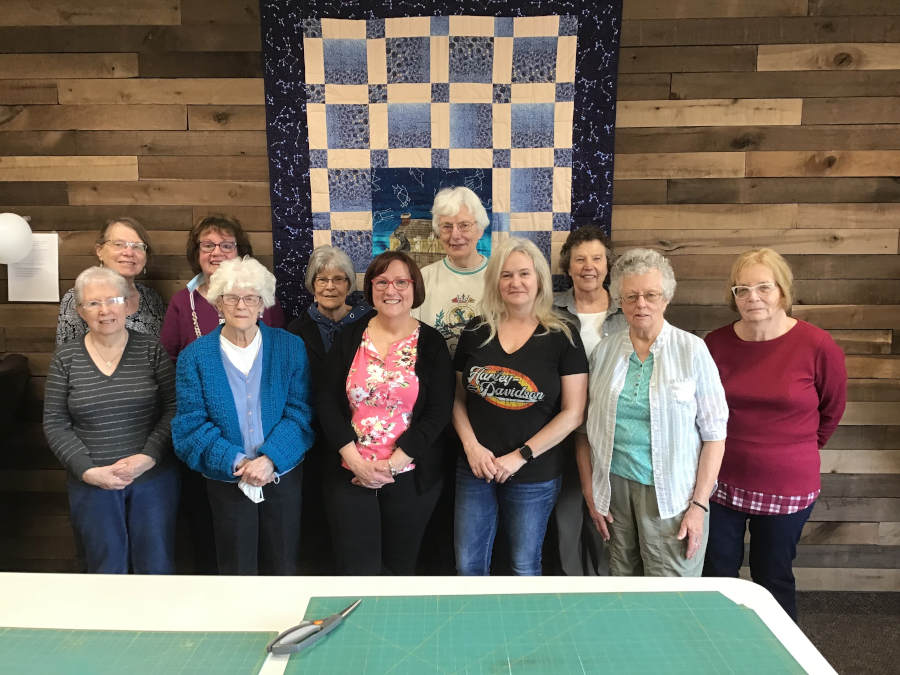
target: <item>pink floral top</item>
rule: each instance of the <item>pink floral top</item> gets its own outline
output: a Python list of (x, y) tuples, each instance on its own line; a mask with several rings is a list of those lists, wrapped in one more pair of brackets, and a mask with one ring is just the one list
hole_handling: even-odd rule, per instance
[(396, 441), (408, 428), (419, 391), (419, 381), (415, 369), (419, 331), (418, 326), (411, 335), (391, 345), (385, 359), (379, 354), (369, 336), (368, 329), (363, 333), (362, 340), (351, 364), (346, 381), (346, 391), (351, 411), (351, 422), (358, 439), (356, 445), (363, 458), (372, 461), (388, 459), (396, 448)]

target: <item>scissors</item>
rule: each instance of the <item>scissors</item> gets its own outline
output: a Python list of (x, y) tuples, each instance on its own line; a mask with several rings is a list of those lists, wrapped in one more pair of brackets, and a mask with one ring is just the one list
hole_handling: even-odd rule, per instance
[(341, 611), (323, 619), (312, 620), (304, 620), (299, 624), (282, 632), (267, 645), (266, 651), (276, 655), (281, 655), (295, 653), (313, 645), (341, 624), (346, 616), (350, 614), (363, 600), (359, 599)]

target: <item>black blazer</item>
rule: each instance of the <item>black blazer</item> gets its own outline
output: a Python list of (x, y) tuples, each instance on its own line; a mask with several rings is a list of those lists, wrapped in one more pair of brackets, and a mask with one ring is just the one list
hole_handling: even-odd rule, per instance
[[(414, 406), (409, 427), (397, 440), (397, 445), (416, 461), (414, 473), (417, 489), (421, 494), (441, 479), (444, 448), (443, 432), (451, 419), (455, 382), (453, 370), (445, 340), (434, 328), (419, 321), (420, 327), (415, 372), (419, 380), (419, 394)], [(351, 412), (345, 389), (347, 375), (369, 321), (376, 315), (374, 311), (347, 327), (337, 336), (323, 368), (322, 384), (318, 399), (318, 416), (323, 432), (325, 444), (334, 457), (331, 467), (341, 471), (339, 449), (358, 440), (351, 423)]]
[(318, 327), (308, 312), (304, 311), (300, 316), (290, 322), (287, 327), (288, 331), (302, 338), (306, 347), (310, 373), (310, 380), (313, 392), (318, 389), (322, 380), (323, 369), (327, 353)]

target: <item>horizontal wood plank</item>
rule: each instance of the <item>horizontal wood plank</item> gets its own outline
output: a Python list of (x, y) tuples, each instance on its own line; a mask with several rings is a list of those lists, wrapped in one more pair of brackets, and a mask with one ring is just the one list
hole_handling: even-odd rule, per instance
[(900, 521), (900, 499), (894, 498), (869, 498), (859, 497), (837, 498), (828, 498), (820, 497), (817, 501), (810, 518), (811, 521), (856, 521), (865, 522)]
[(53, 78), (129, 78), (138, 76), (138, 59), (135, 53), (84, 53), (82, 54), (0, 54), (0, 71), (5, 79), (36, 78), (46, 79)]
[[(852, 369), (853, 377), (887, 379), (900, 379), (900, 358), (893, 356), (847, 356), (847, 363), (848, 372)], [(898, 409), (894, 420), (900, 423), (900, 409)], [(890, 424), (888, 420), (878, 422), (869, 422), (875, 424)], [(888, 413), (886, 409), (884, 418), (888, 419)]]
[[(900, 493), (900, 475), (896, 474), (879, 475), (865, 474), (827, 474), (821, 474), (822, 497), (851, 497), (863, 494), (875, 497), (893, 497)], [(853, 543), (835, 541), (832, 543)], [(879, 543), (877, 540), (867, 543)]]
[(843, 523), (821, 522), (818, 523), (807, 523), (801, 534), (800, 543), (807, 545), (825, 545), (829, 544), (858, 545), (879, 545), (878, 523)]
[(898, 231), (881, 229), (868, 230), (758, 229), (753, 231), (737, 230), (700, 230), (678, 231), (628, 230), (621, 232), (613, 232), (613, 244), (621, 249), (642, 246), (658, 249), (667, 255), (704, 254), (739, 254), (749, 248), (775, 246), (780, 253), (894, 254), (898, 252)]
[[(893, 203), (879, 204), (841, 203), (837, 204), (798, 204), (797, 218), (793, 226), (801, 228), (830, 227), (853, 228), (857, 227), (864, 228), (895, 227), (900, 220), (900, 204)], [(900, 261), (895, 269), (900, 277)]]
[(667, 199), (667, 180), (616, 180), (613, 185), (613, 204), (658, 204), (665, 203)]
[(656, 100), (624, 101), (617, 103), (616, 128), (651, 127), (668, 127), (762, 125), (799, 125), (802, 117), (802, 101), (798, 99), (783, 98), (777, 99), (734, 99), (707, 98), (698, 100)]
[(838, 44), (804, 45), (789, 44), (777, 45), (760, 45), (758, 54), (757, 71), (806, 71), (829, 70), (900, 70), (900, 44), (882, 43), (844, 43)]
[(0, 182), (0, 205), (15, 204), (50, 205), (68, 204), (67, 187), (65, 182), (46, 183), (24, 182)]
[(693, 179), (678, 179), (668, 180), (668, 203), (785, 203), (789, 202), (808, 203), (839, 203), (856, 202), (893, 203), (900, 202), (900, 181), (886, 177), (863, 178), (859, 177), (805, 177), (801, 178)]
[(138, 159), (140, 179), (257, 181), (268, 181), (268, 158), (263, 156), (241, 157), (193, 157), (143, 156)]
[[(796, 578), (797, 591), (896, 591), (900, 586), (900, 570), (893, 569), (843, 568), (816, 568), (794, 567), (793, 571)], [(749, 579), (749, 570), (742, 569), (742, 576)]]
[(72, 155), (76, 154), (75, 131), (0, 131), (0, 155)]
[(258, 231), (271, 233), (272, 227), (272, 217), (271, 208), (263, 207), (231, 206), (233, 207), (211, 205), (213, 206), (197, 206), (193, 208), (193, 221), (196, 222), (208, 215), (226, 213), (240, 222), (244, 231)]
[[(183, 256), (185, 252), (186, 238), (186, 233), (182, 231), (168, 230), (152, 231), (148, 233), (153, 243), (154, 253), (158, 255), (170, 255)], [(97, 232), (91, 231), (74, 231), (60, 233), (60, 255), (85, 255), (93, 250)], [(272, 255), (272, 238), (271, 231), (266, 232), (247, 232), (248, 236), (256, 254), (261, 255)]]
[(645, 153), (619, 156), (615, 163), (615, 178), (619, 180), (635, 180), (681, 178), (728, 178), (743, 177), (745, 170), (745, 154), (740, 152), (724, 153), (701, 153)]
[(900, 522), (883, 522), (879, 524), (879, 543), (886, 545), (900, 545)]
[(811, 16), (819, 16), (870, 15), (882, 16), (891, 15), (900, 15), (900, 7), (892, 0), (809, 0), (809, 6), (808, 11)]
[(59, 101), (65, 104), (171, 104), (256, 105), (264, 102), (262, 78), (187, 78), (167, 79), (147, 78), (133, 80), (81, 79), (61, 81), (59, 85)]
[(57, 84), (54, 80), (31, 79), (13, 79), (11, 80), (0, 80), (0, 105), (29, 104), (56, 104), (58, 100)]
[(684, 72), (708, 72), (711, 64), (715, 64), (715, 71), (752, 71), (756, 69), (757, 51), (756, 46), (744, 46), (648, 47), (624, 47), (619, 50), (619, 73), (661, 73)]
[(246, 25), (230, 24), (219, 24), (213, 30), (203, 25), (147, 25), (123, 24), (102, 26), (30, 26), (0, 27), (0, 52), (23, 53), (76, 53), (106, 51), (145, 52), (153, 53), (180, 52), (200, 53), (209, 52), (243, 52), (258, 53), (262, 50), (260, 30), (248, 30)]
[(259, 131), (139, 131), (129, 132), (81, 131), (76, 134), (76, 147), (79, 153), (90, 154), (115, 154), (191, 156), (266, 156), (267, 150), (265, 132)]
[(148, 181), (102, 183), (90, 182), (68, 183), (69, 203), (76, 205), (129, 205), (133, 204), (158, 205), (194, 205), (203, 204), (257, 206), (269, 206), (270, 202), (268, 183), (260, 182), (196, 181)]
[(616, 96), (618, 102), (634, 100), (652, 100), (667, 99), (669, 95), (671, 76), (667, 73), (654, 73), (652, 74), (622, 74), (618, 76)]
[(895, 124), (900, 123), (900, 97), (848, 97), (816, 98), (806, 100), (803, 104), (802, 123), (806, 125), (827, 124), (841, 125), (846, 124)]
[(775, 152), (746, 152), (746, 176), (751, 177), (858, 177), (900, 175), (900, 150), (871, 150), (867, 151), (853, 150), (831, 150), (815, 152), (785, 151)]
[[(30, 216), (31, 221), (30, 225), (34, 231), (77, 230), (86, 230), (97, 231), (108, 220), (126, 215), (120, 206), (9, 206), (8, 211)], [(190, 206), (130, 206), (127, 210), (127, 215), (136, 219), (147, 228), (151, 230), (170, 229), (186, 232), (194, 224), (193, 211)], [(61, 265), (65, 264), (65, 260), (60, 260)]]
[(813, 16), (796, 16), (790, 17), (697, 18), (680, 20), (664, 19), (628, 20), (622, 21), (621, 42), (622, 47), (659, 46), (742, 45), (854, 42), (895, 42), (900, 38), (900, 23), (870, 16), (830, 16), (826, 19)]
[[(825, 329), (854, 329), (862, 325), (872, 329), (882, 328), (891, 329), (900, 323), (900, 305), (843, 305), (809, 306), (795, 305), (792, 311), (793, 315)], [(679, 305), (670, 305), (667, 311), (667, 318), (675, 325), (685, 330), (711, 330), (733, 322), (737, 317), (729, 308)]]
[[(823, 254), (800, 254), (785, 256), (792, 269), (795, 280), (844, 279), (897, 279), (900, 262), (893, 256), (876, 255), (860, 255), (838, 256)], [(670, 261), (675, 271), (676, 277), (680, 282), (686, 279), (713, 279), (720, 280), (724, 286), (735, 258), (729, 255), (706, 255), (675, 256)]]
[[(848, 401), (900, 401), (900, 380), (885, 378), (881, 379), (869, 378), (857, 378), (848, 380), (847, 393)], [(857, 343), (850, 346), (857, 350), (849, 349), (838, 340), (838, 345), (843, 348), (846, 354), (861, 354), (866, 352), (858, 348)], [(880, 353), (871, 351), (867, 353)]]
[(139, 54), (139, 69), (141, 77), (154, 78), (164, 77), (179, 78), (257, 78), (263, 77), (262, 54), (258, 52), (237, 51), (229, 52), (173, 52), (144, 52)]
[(829, 473), (877, 474), (900, 474), (900, 451), (880, 450), (839, 451), (821, 450), (821, 471)]
[(670, 19), (724, 17), (787, 16), (801, 16), (806, 14), (807, 4), (806, 0), (755, 0), (751, 2), (735, 2), (731, 0), (671, 0), (667, 2), (659, 2), (655, 0), (628, 0), (622, 4), (622, 20), (647, 19)]
[(866, 545), (805, 545), (801, 544), (797, 549), (797, 556), (794, 562), (797, 567), (815, 568), (857, 568), (890, 569), (897, 567), (900, 562), (900, 547), (892, 546)]
[(803, 71), (736, 73), (676, 73), (672, 75), (671, 94), (673, 98), (684, 99), (728, 98), (794, 98), (833, 97), (839, 92), (843, 96), (900, 96), (900, 70), (886, 71)]
[(234, 0), (224, 3), (218, 0), (181, 0), (181, 15), (183, 24), (217, 24), (221, 23), (258, 25), (260, 21), (259, 4), (251, 0)]
[[(796, 280), (794, 287), (794, 303), (800, 305), (844, 304), (850, 305), (858, 303), (877, 304), (882, 302), (900, 305), (900, 281), (866, 280)], [(706, 280), (681, 279), (676, 276), (678, 283), (674, 300), (678, 304), (713, 305), (724, 305), (731, 297), (730, 288), (724, 279)], [(848, 344), (859, 344), (864, 353), (891, 354), (891, 331), (887, 330), (875, 331), (867, 330), (851, 333), (848, 337)]]
[(165, 25), (178, 24), (180, 20), (179, 2), (175, 0), (132, 0), (112, 3), (93, 0), (41, 0), (37, 2), (30, 0), (4, 0), (3, 11), (0, 15), (0, 25), (10, 26), (101, 25)]
[(186, 108), (181, 105), (156, 104), (152, 105), (124, 105), (114, 106), (87, 104), (89, 105), (67, 105), (5, 106), (0, 107), (0, 131), (57, 130), (77, 129), (82, 130), (184, 130), (187, 126)]
[(36, 182), (76, 180), (107, 181), (136, 180), (138, 176), (138, 165), (136, 157), (120, 156), (78, 156), (74, 157), (60, 156), (37, 157), (33, 156), (0, 157), (0, 181), (32, 181)]
[(188, 127), (192, 130), (265, 130), (266, 126), (265, 106), (188, 106)]

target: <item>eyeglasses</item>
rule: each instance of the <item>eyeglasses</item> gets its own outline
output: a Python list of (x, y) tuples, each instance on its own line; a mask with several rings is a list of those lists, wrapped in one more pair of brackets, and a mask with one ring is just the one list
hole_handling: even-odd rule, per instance
[(122, 296), (108, 297), (104, 300), (92, 300), (80, 303), (82, 308), (90, 311), (94, 311), (98, 310), (102, 307), (125, 304), (126, 298)]
[(236, 306), (242, 301), (247, 308), (255, 308), (261, 303), (262, 299), (260, 295), (249, 295), (241, 296), (233, 294), (225, 294), (221, 296), (224, 305), (231, 307)]
[(404, 291), (414, 284), (414, 280), (407, 278), (401, 278), (390, 280), (380, 278), (373, 281), (373, 286), (377, 291), (385, 292), (391, 284), (396, 290), (400, 292)]
[(198, 243), (199, 249), (205, 253), (212, 253), (217, 247), (224, 253), (229, 253), (234, 251), (238, 248), (236, 242), (230, 241), (217, 242), (207, 241), (202, 241)]
[(147, 244), (140, 242), (135, 242), (123, 240), (107, 240), (102, 243), (110, 245), (115, 250), (121, 252), (128, 248), (144, 253), (148, 250)]
[(621, 297), (622, 304), (632, 305), (637, 303), (639, 298), (643, 297), (646, 303), (652, 305), (656, 304), (663, 300), (664, 294), (660, 291), (650, 291), (642, 293), (630, 293)]
[(754, 291), (761, 297), (767, 297), (773, 293), (778, 288), (776, 284), (772, 282), (763, 282), (751, 286), (737, 285), (732, 287), (731, 290), (735, 298), (743, 300), (749, 298)]
[(343, 285), (349, 283), (349, 279), (343, 275), (339, 277), (315, 277), (314, 281), (317, 286), (326, 287), (330, 284), (336, 286)]
[(476, 226), (475, 222), (467, 221), (463, 221), (454, 224), (445, 222), (439, 224), (439, 229), (442, 234), (452, 234), (454, 227), (462, 234), (467, 234), (473, 231)]

